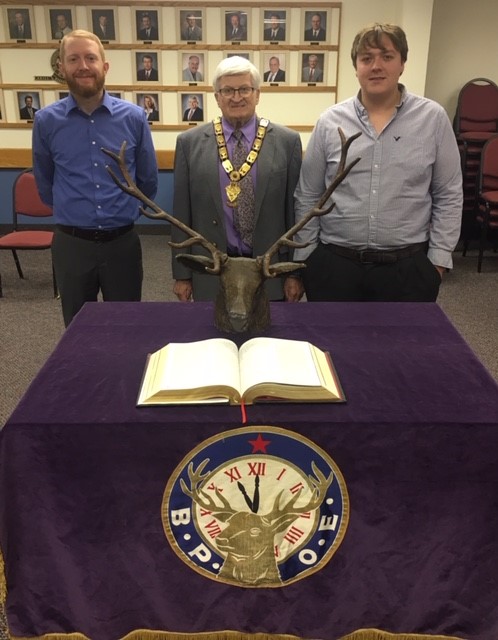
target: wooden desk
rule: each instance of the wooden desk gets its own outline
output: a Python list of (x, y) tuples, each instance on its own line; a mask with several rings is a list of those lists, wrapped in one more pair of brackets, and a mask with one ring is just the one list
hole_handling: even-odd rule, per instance
[(146, 354), (171, 341), (188, 341), (217, 336), (210, 303), (96, 303), (84, 305), (0, 434), (0, 542), (6, 565), (8, 622), (13, 636), (31, 637), (49, 633), (79, 632), (94, 640), (115, 640), (142, 628), (193, 634), (228, 630), (289, 634), (307, 638), (335, 639), (360, 628), (373, 627), (393, 632), (453, 635), (470, 640), (490, 640), (498, 637), (498, 387), (436, 304), (405, 304), (273, 303), (271, 336), (304, 339), (330, 351), (349, 402), (342, 405), (257, 405), (248, 407), (248, 426), (277, 426), (310, 439), (336, 462), (344, 477), (350, 504), (349, 523), (342, 543), (325, 567), (304, 579), (280, 588), (243, 588), (210, 579), (186, 565), (170, 545), (163, 530), (161, 507), (166, 484), (190, 450), (220, 433), (242, 427), (240, 408), (226, 406), (134, 407)]

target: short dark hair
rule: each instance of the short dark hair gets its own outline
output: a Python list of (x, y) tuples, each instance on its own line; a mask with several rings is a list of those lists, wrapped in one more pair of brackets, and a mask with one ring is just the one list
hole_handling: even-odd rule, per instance
[(355, 70), (358, 55), (365, 51), (367, 47), (376, 48), (382, 48), (381, 40), (383, 35), (386, 35), (391, 41), (395, 49), (400, 53), (402, 62), (406, 62), (408, 54), (408, 46), (405, 32), (399, 26), (385, 23), (373, 23), (358, 32), (353, 42), (351, 52), (351, 57)]

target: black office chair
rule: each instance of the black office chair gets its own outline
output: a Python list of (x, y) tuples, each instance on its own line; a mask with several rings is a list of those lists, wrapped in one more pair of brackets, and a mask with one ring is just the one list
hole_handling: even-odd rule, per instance
[[(13, 187), (12, 201), (13, 205), (13, 231), (0, 238), (0, 250), (8, 250), (12, 252), (19, 277), (24, 280), (24, 276), (17, 252), (23, 250), (42, 250), (51, 249), (54, 232), (35, 228), (19, 230), (20, 221), (25, 217), (52, 217), (52, 209), (44, 204), (40, 198), (33, 173), (30, 168), (20, 173), (15, 180)], [(57, 297), (57, 288), (54, 268), (51, 262), (54, 297)], [(0, 297), (3, 297), (1, 273), (0, 274)]]

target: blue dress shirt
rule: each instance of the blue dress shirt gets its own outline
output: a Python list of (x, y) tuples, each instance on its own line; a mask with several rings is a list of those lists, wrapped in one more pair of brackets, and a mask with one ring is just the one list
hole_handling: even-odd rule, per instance
[(119, 177), (121, 173), (114, 161), (101, 151), (103, 147), (118, 153), (122, 142), (126, 140), (126, 164), (130, 174), (140, 190), (151, 199), (157, 193), (158, 175), (156, 156), (148, 123), (143, 109), (131, 103), (111, 96), (105, 91), (102, 104), (89, 116), (80, 109), (71, 95), (40, 110), (36, 114), (33, 130), (33, 163), (35, 177), (42, 201), (53, 208), (55, 223), (83, 228), (110, 229), (127, 225), (136, 221), (139, 216), (140, 201), (120, 190), (108, 173), (105, 165), (111, 165)]

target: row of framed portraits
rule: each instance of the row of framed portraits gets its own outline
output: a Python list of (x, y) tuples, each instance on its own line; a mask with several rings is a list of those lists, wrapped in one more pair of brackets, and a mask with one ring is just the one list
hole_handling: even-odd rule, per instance
[[(202, 92), (177, 92), (178, 110), (178, 121), (189, 123), (205, 122), (207, 93)], [(15, 122), (32, 123), (37, 111), (44, 106), (43, 92), (26, 88), (14, 92), (14, 100), (16, 107)], [(131, 92), (131, 100), (144, 110), (150, 124), (163, 122), (162, 95), (158, 92)], [(0, 122), (7, 122), (7, 116), (2, 92), (0, 90)], [(55, 91), (55, 100), (68, 97), (68, 91)], [(109, 91), (109, 95), (126, 100), (123, 92)]]
[[(291, 15), (296, 16), (295, 12), (289, 8), (262, 9), (254, 22), (251, 8), (227, 8), (222, 7), (218, 13), (220, 40), (226, 43), (240, 43), (297, 44), (338, 45), (338, 25), (332, 8), (319, 6), (315, 8), (299, 9), (299, 27), (293, 30), (294, 36), (291, 43)], [(35, 20), (32, 5), (3, 6), (6, 29), (5, 41), (20, 43), (43, 42), (56, 42), (76, 28), (91, 30), (105, 43), (120, 43), (120, 13), (117, 6), (87, 6), (84, 21), (75, 6), (44, 6), (45, 24)], [(196, 44), (208, 43), (207, 34), (211, 34), (208, 42), (213, 45), (212, 38), (213, 31), (208, 23), (207, 9), (196, 7), (191, 8), (175, 7), (175, 38), (173, 43)], [(160, 7), (129, 7), (131, 12), (132, 42), (167, 44), (168, 37), (163, 29), (163, 14)]]
[[(162, 52), (151, 50), (133, 51), (133, 62), (132, 79), (133, 83), (153, 85), (186, 84), (190, 86), (210, 84), (210, 79), (208, 71), (208, 51), (191, 50), (183, 51), (177, 55), (180, 61), (177, 71), (178, 82), (174, 82), (174, 76), (170, 65), (162, 62)], [(261, 62), (260, 70), (262, 82), (277, 86), (289, 84), (296, 85), (321, 85), (326, 83), (329, 52), (311, 51), (297, 52), (298, 60), (298, 69), (290, 70), (290, 52), (281, 49), (277, 51), (272, 50), (260, 51), (258, 57)], [(226, 57), (237, 55), (248, 59), (254, 62), (254, 52), (237, 50), (237, 52), (224, 52)]]

